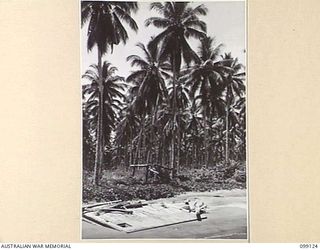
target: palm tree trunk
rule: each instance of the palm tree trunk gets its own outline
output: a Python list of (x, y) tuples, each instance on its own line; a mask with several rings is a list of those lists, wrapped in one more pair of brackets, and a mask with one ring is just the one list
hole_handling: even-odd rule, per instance
[(227, 86), (226, 103), (226, 137), (225, 154), (225, 163), (226, 165), (229, 164), (229, 109), (230, 103), (229, 86)]
[(137, 148), (136, 159), (136, 164), (142, 163), (139, 161), (141, 160), (141, 156), (143, 153), (143, 138), (144, 134), (145, 118), (143, 114), (141, 121), (140, 130), (139, 134), (140, 134), (139, 136)]
[(209, 141), (208, 137), (209, 135), (209, 131), (207, 130), (209, 130), (208, 126), (209, 128), (208, 121), (208, 115), (207, 108), (205, 108), (205, 113), (204, 111), (205, 119), (205, 165), (206, 169), (208, 167), (209, 157), (209, 145), (208, 141)]
[(165, 136), (163, 132), (161, 132), (162, 137), (160, 138), (162, 138), (161, 145), (161, 165), (167, 164), (166, 159), (165, 143)]
[(97, 186), (98, 182), (99, 162), (100, 158), (99, 154), (100, 150), (99, 144), (100, 130), (99, 132), (100, 125), (99, 127), (100, 121), (100, 115), (98, 115), (97, 127), (96, 134), (96, 144), (95, 161), (93, 177), (93, 182), (95, 186), (96, 184)]
[(131, 137), (132, 139), (132, 132), (130, 131), (129, 141), (130, 145), (129, 144), (130, 149), (129, 156), (129, 163), (127, 167), (128, 169), (129, 167), (133, 162), (132, 161), (133, 145)]
[(103, 158), (103, 147), (102, 143), (103, 138), (102, 136), (103, 108), (103, 93), (102, 72), (102, 54), (100, 49), (98, 47), (98, 66), (99, 80), (98, 84), (99, 90), (99, 109), (98, 113), (97, 130), (96, 135), (97, 139), (96, 144), (96, 149), (95, 162), (93, 179), (94, 185), (99, 185), (99, 181), (100, 177), (99, 174), (101, 169), (101, 165)]
[(177, 153), (177, 163), (176, 170), (177, 168), (177, 173), (179, 173), (180, 169), (180, 152), (181, 142), (180, 131), (178, 131), (178, 138)]
[[(151, 155), (151, 156), (156, 155), (156, 152), (153, 151), (157, 151), (157, 148), (155, 144), (155, 131), (154, 127), (156, 119), (156, 115), (158, 110), (158, 98), (157, 96), (155, 107), (154, 105), (152, 114), (151, 123), (151, 134), (150, 151), (148, 153), (148, 164), (150, 160), (150, 153)], [(151, 157), (151, 161), (153, 161), (153, 157)]]
[(138, 164), (139, 162), (139, 153), (140, 141), (141, 133), (139, 130), (139, 134), (137, 140), (138, 140), (136, 146), (135, 151), (134, 164)]
[(174, 178), (175, 176), (175, 144), (176, 128), (175, 130), (176, 122), (176, 67), (175, 54), (174, 52), (172, 61), (173, 71), (173, 110), (172, 108), (173, 114), (173, 131), (171, 145), (171, 167), (172, 169), (171, 174), (171, 178)]
[(142, 141), (143, 147), (142, 145), (143, 151), (143, 163), (146, 163), (147, 159), (147, 150), (146, 135), (146, 130), (145, 121), (144, 119), (143, 131), (143, 135), (142, 133), (143, 139), (143, 143)]

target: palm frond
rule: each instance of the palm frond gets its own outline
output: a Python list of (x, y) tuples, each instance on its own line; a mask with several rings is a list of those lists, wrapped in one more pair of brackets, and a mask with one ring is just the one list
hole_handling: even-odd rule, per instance
[(164, 5), (160, 2), (154, 2), (150, 4), (150, 10), (156, 10), (159, 14), (163, 14), (164, 12)]
[(130, 28), (136, 32), (138, 31), (138, 26), (134, 19), (129, 15), (127, 11), (125, 11), (118, 6), (117, 5), (114, 9), (115, 13), (128, 24)]
[(134, 82), (138, 81), (143, 78), (144, 78), (144, 77), (146, 73), (146, 71), (144, 70), (138, 70), (133, 72), (127, 77), (126, 81), (129, 82)]
[(186, 27), (186, 35), (188, 39), (189, 36), (200, 40), (201, 39), (202, 39), (206, 37), (206, 33), (203, 32), (195, 29), (193, 28), (188, 27), (187, 29)]
[(82, 28), (84, 24), (89, 20), (90, 16), (91, 12), (92, 14), (91, 2), (81, 2), (81, 26)]
[(155, 17), (151, 17), (147, 19), (146, 18), (145, 25), (147, 27), (151, 25), (151, 24), (158, 28), (166, 28), (171, 24), (170, 20), (166, 19), (167, 18)]
[(199, 29), (203, 32), (206, 33), (207, 31), (207, 26), (205, 22), (200, 20), (197, 18), (192, 18), (188, 19), (188, 20), (184, 22), (184, 25), (188, 26), (186, 27), (190, 27), (194, 28)]

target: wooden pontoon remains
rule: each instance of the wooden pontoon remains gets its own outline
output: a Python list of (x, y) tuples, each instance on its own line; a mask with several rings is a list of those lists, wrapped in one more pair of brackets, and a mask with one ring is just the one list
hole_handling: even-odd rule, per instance
[[(144, 201), (134, 202), (124, 202), (118, 201), (113, 203), (87, 206), (83, 209), (83, 218), (106, 227), (109, 227), (119, 231), (130, 233), (161, 227), (184, 223), (199, 220), (199, 214), (197, 219), (196, 213), (184, 208), (186, 203), (171, 203), (167, 204), (161, 203), (148, 203)], [(204, 216), (200, 216), (200, 220), (208, 218)]]

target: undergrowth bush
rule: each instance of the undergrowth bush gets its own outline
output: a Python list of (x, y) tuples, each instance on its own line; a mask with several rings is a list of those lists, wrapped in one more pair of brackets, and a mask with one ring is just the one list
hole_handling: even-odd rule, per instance
[(178, 194), (191, 191), (200, 192), (226, 189), (227, 190), (246, 187), (245, 176), (245, 168), (244, 164), (231, 163), (227, 168), (222, 165), (220, 165), (213, 167), (194, 169), (183, 168), (175, 179), (168, 183), (162, 183), (158, 181), (153, 182), (151, 179), (149, 183), (144, 183), (144, 175), (143, 171), (137, 171), (136, 175), (132, 177), (130, 172), (120, 169), (116, 169), (112, 171), (104, 171), (99, 186), (94, 186), (93, 183), (92, 173), (87, 171), (83, 171), (83, 202), (95, 201), (98, 202), (102, 201), (143, 199), (148, 200), (172, 197)]

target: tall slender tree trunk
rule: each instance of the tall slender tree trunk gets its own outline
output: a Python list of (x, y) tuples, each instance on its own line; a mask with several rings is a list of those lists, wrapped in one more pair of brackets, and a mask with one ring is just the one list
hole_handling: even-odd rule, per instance
[(139, 135), (140, 133), (137, 146), (136, 157), (136, 164), (140, 164), (141, 154), (143, 154), (143, 138), (144, 134), (145, 118), (143, 114), (141, 121), (141, 125)]
[(226, 102), (226, 136), (225, 153), (225, 163), (226, 165), (229, 164), (229, 116), (230, 98), (230, 90), (229, 83), (227, 87)]
[(175, 130), (176, 122), (176, 72), (176, 66), (175, 53), (173, 53), (172, 65), (173, 67), (173, 110), (172, 108), (173, 114), (173, 129), (171, 147), (171, 167), (172, 169), (171, 174), (171, 178), (175, 178), (175, 171), (176, 173), (175, 164), (175, 144), (176, 128)]
[(194, 168), (197, 168), (197, 164), (198, 150), (198, 143), (195, 147), (194, 153), (193, 164)]
[(207, 107), (205, 107), (204, 117), (205, 123), (205, 165), (206, 169), (208, 167), (209, 157), (209, 133), (208, 129), (209, 131), (208, 116)]
[(99, 92), (99, 109), (98, 113), (97, 130), (96, 135), (97, 139), (96, 144), (96, 153), (95, 158), (94, 175), (93, 177), (94, 185), (99, 185), (101, 166), (103, 159), (103, 134), (102, 136), (103, 128), (103, 94), (102, 63), (102, 54), (100, 49), (98, 47), (98, 74), (99, 80), (98, 84)]
[(99, 164), (100, 157), (99, 156), (100, 149), (99, 144), (99, 139), (100, 133), (99, 129), (100, 119), (100, 115), (98, 115), (97, 127), (96, 134), (96, 144), (95, 161), (93, 177), (93, 181), (94, 185), (96, 185), (98, 184), (98, 180)]
[(156, 119), (156, 116), (158, 108), (158, 97), (157, 97), (155, 106), (154, 106), (152, 111), (151, 126), (151, 136), (150, 145), (148, 153), (148, 157), (147, 162), (150, 163), (150, 157), (152, 162), (153, 160), (153, 155), (156, 155), (156, 152), (153, 151), (157, 151), (157, 148), (155, 144), (155, 129), (154, 127)]
[(179, 173), (180, 169), (180, 154), (181, 142), (180, 131), (178, 131), (178, 136), (177, 140), (178, 138), (177, 147), (177, 163), (176, 170), (177, 168), (177, 173)]
[(165, 165), (167, 164), (166, 159), (165, 144), (165, 136), (162, 130), (161, 135), (162, 135), (161, 139), (162, 137), (161, 141), (162, 139), (161, 144), (161, 165)]
[(161, 136), (158, 141), (158, 147), (159, 145), (158, 150), (159, 150), (158, 153), (158, 163), (161, 165), (163, 165), (163, 159), (162, 161), (163, 157), (163, 149), (161, 141)]
[(132, 132), (130, 129), (130, 133), (129, 140), (130, 144), (129, 147), (130, 145), (129, 159), (129, 163), (127, 167), (128, 169), (130, 165), (133, 164), (133, 158), (132, 160), (133, 156), (133, 149), (132, 136)]
[(139, 162), (140, 156), (140, 152), (141, 136), (141, 132), (139, 132), (140, 136), (139, 134), (138, 142), (136, 147), (134, 164), (138, 164)]
[(143, 132), (143, 148), (142, 146), (143, 150), (143, 163), (146, 163), (147, 159), (148, 161), (147, 156), (148, 158), (147, 154), (147, 150), (146, 135), (146, 130), (145, 121), (144, 119)]

